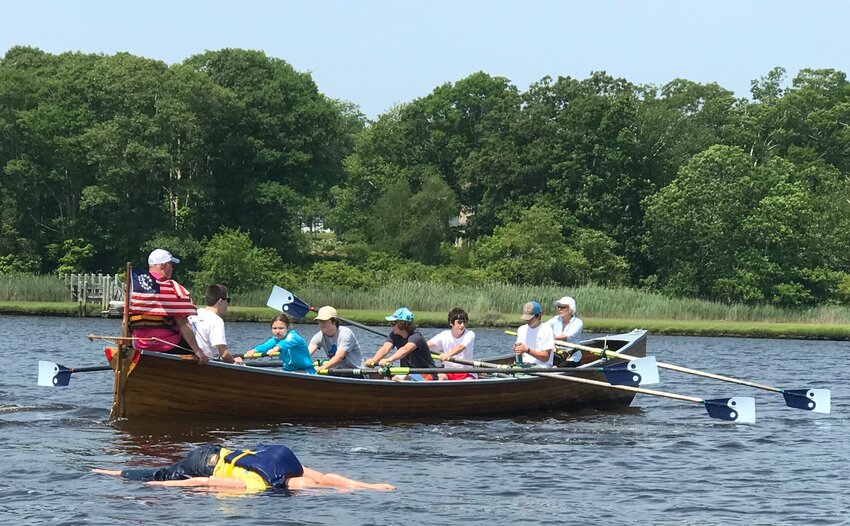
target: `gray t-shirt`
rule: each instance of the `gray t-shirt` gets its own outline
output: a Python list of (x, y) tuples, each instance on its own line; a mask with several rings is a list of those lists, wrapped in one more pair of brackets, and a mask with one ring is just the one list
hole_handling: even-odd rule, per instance
[(358, 340), (350, 329), (340, 325), (335, 336), (330, 338), (320, 331), (313, 336), (310, 341), (310, 345), (316, 345), (318, 349), (322, 349), (330, 360), (340, 348), (345, 350), (345, 356), (342, 362), (335, 366), (341, 368), (361, 368), (363, 363), (363, 359)]

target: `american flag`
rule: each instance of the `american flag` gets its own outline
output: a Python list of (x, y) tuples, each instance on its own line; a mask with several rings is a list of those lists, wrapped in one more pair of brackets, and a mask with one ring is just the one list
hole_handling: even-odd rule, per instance
[(132, 291), (130, 299), (130, 314), (141, 315), (184, 317), (197, 314), (196, 308), (191, 300), (189, 292), (181, 285), (173, 280), (166, 279), (158, 280), (147, 271), (140, 271), (132, 269)]

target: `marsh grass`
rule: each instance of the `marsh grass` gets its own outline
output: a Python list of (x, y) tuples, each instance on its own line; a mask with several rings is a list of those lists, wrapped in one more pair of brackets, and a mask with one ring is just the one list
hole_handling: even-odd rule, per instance
[(70, 294), (63, 278), (53, 275), (9, 274), (0, 274), (0, 301), (60, 302), (70, 302)]
[[(399, 306), (407, 306), (414, 311), (445, 312), (457, 305), (490, 321), (519, 314), (522, 304), (531, 299), (539, 301), (546, 315), (555, 315), (554, 300), (564, 295), (572, 295), (576, 300), (581, 318), (691, 321), (774, 322), (829, 324), (850, 324), (850, 309), (843, 306), (825, 306), (794, 310), (765, 305), (751, 306), (736, 304), (731, 305), (696, 299), (666, 297), (660, 294), (633, 289), (590, 286), (572, 288), (520, 286), (492, 283), (479, 286), (454, 286), (415, 282), (400, 282), (382, 285), (368, 290), (348, 291), (321, 285), (309, 284), (297, 285), (283, 284), (293, 293), (313, 306), (332, 305), (339, 309), (392, 311)], [(239, 296), (238, 305), (265, 305), (269, 290), (258, 290)]]
[[(417, 313), (417, 320), (432, 320), (441, 324), (447, 311), (458, 305), (476, 316), (477, 324), (495, 326), (515, 323), (522, 305), (531, 298), (540, 302), (547, 317), (556, 314), (553, 300), (568, 294), (576, 299), (580, 318), (607, 326), (632, 325), (639, 321), (647, 328), (667, 324), (671, 332), (676, 332), (677, 323), (686, 322), (689, 327), (710, 326), (713, 335), (722, 330), (722, 322), (749, 323), (755, 332), (760, 332), (759, 323), (813, 324), (812, 331), (819, 332), (818, 325), (824, 326), (826, 332), (833, 332), (839, 325), (850, 325), (850, 308), (843, 306), (825, 306), (793, 310), (766, 305), (750, 306), (739, 304), (730, 305), (696, 299), (666, 297), (660, 294), (633, 289), (590, 286), (570, 288), (543, 286), (521, 286), (492, 283), (476, 286), (456, 286), (417, 282), (398, 282), (385, 284), (366, 290), (344, 290), (325, 285), (280, 283), (312, 306), (332, 305), (343, 311), (356, 311), (356, 320), (363, 322), (383, 322), (383, 317), (399, 306), (407, 306)], [(60, 311), (73, 311), (76, 304), (69, 302), (69, 292), (61, 276), (13, 274), (0, 276), (0, 301), (10, 305), (16, 302), (67, 303)], [(262, 321), (270, 318), (274, 311), (265, 307), (270, 287), (233, 295), (233, 316)], [(192, 296), (197, 301), (203, 297), (203, 290), (195, 289)], [(37, 309), (46, 312), (50, 310), (45, 304)]]

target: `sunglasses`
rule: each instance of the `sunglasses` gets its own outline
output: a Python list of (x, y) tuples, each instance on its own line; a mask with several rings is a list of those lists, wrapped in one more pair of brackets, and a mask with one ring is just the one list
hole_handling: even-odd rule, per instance
[(231, 301), (231, 297), (229, 296), (226, 297), (221, 299), (224, 301), (228, 303), (232, 302)]

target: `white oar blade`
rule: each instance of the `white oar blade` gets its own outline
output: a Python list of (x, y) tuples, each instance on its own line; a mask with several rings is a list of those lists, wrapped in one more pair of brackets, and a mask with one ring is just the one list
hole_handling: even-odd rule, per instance
[(653, 356), (648, 356), (629, 361), (627, 366), (629, 370), (641, 376), (640, 386), (660, 384), (660, 381), (656, 358)]
[(290, 304), (294, 301), (294, 295), (288, 291), (276, 285), (273, 288), (267, 301), (267, 306), (283, 312), (283, 306)]
[(755, 423), (756, 418), (755, 411), (755, 399), (751, 397), (734, 397), (730, 399), (729, 405), (733, 408), (737, 408), (738, 413), (738, 417), (735, 421), (739, 423), (747, 423), (751, 424)]
[(614, 386), (623, 385), (635, 387), (645, 385), (659, 383), (657, 364), (654, 357), (648, 357), (644, 358), (635, 358), (630, 361), (619, 362), (602, 367), (602, 371), (609, 383)]
[(40, 360), (38, 370), (38, 379), (37, 386), (45, 386), (52, 387), (56, 384), (54, 382), (60, 370), (60, 366), (53, 362)]
[(783, 395), (788, 406), (794, 408), (806, 410), (818, 413), (829, 414), (831, 410), (831, 392), (827, 389), (801, 389), (797, 390), (787, 390), (783, 391)]
[(711, 417), (738, 423), (755, 423), (755, 399), (751, 397), (731, 397), (733, 398), (706, 400), (703, 401), (708, 412)]

